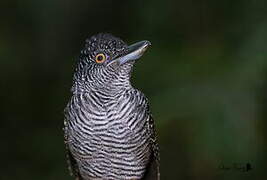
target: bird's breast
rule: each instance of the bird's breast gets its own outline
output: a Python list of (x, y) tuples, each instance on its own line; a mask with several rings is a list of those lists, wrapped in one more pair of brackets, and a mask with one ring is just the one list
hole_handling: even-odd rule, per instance
[(144, 126), (145, 125), (139, 122), (145, 122), (145, 119), (138, 119), (141, 118), (145, 118), (142, 116), (138, 116), (136, 110), (136, 105), (130, 101), (125, 101), (125, 98), (119, 98), (115, 100), (111, 100), (102, 102), (94, 102), (86, 97), (76, 97), (77, 99), (70, 103), (69, 107), (72, 107), (69, 114), (68, 129), (68, 142), (71, 151), (76, 159), (80, 161), (80, 165), (85, 163), (84, 167), (91, 169), (97, 168), (98, 173), (112, 173), (116, 172), (117, 174), (126, 173), (125, 168), (129, 170), (134, 170), (141, 175), (148, 159), (149, 153), (150, 151), (147, 145), (148, 144), (148, 140)]

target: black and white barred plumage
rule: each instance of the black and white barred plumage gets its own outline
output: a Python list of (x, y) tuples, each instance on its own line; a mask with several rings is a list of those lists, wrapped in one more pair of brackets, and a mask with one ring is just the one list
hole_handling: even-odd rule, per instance
[[(110, 180), (159, 179), (159, 162), (158, 147), (155, 134), (154, 123), (149, 111), (148, 102), (143, 93), (131, 86), (130, 81), (131, 72), (135, 59), (141, 56), (149, 43), (145, 42), (132, 46), (128, 46), (121, 40), (109, 34), (98, 34), (87, 40), (84, 48), (81, 52), (80, 58), (75, 71), (72, 90), (72, 96), (65, 110), (65, 120), (64, 125), (65, 141), (70, 169), (73, 175), (79, 180), (103, 179)], [(97, 63), (95, 57), (100, 53), (105, 54), (105, 61), (101, 63)]]

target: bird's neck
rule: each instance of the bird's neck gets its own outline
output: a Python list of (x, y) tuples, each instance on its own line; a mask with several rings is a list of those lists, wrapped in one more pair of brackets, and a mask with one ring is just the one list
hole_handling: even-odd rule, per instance
[(102, 85), (96, 85), (92, 83), (83, 81), (78, 81), (74, 82), (73, 86), (72, 86), (71, 90), (73, 94), (87, 93), (94, 92), (98, 92), (108, 94), (112, 96), (119, 93), (122, 93), (128, 90), (133, 88), (130, 82), (130, 81), (129, 77), (128, 79), (120, 80), (115, 79), (111, 82), (113, 83), (106, 83)]
[(84, 93), (91, 92), (96, 92), (98, 91), (103, 92), (107, 92), (112, 95), (132, 88), (130, 80), (131, 76), (131, 72), (133, 64), (134, 63), (129, 63), (124, 65), (119, 68), (117, 72), (112, 75), (108, 77), (103, 77), (99, 79), (91, 78), (84, 78), (89, 74), (77, 74), (74, 76), (74, 80), (73, 85), (71, 90), (73, 94), (77, 93), (81, 93), (86, 92)]

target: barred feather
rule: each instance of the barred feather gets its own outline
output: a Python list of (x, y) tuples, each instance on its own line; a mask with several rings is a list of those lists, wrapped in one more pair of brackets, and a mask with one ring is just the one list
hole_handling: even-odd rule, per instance
[[(159, 178), (158, 164), (159, 158), (153, 119), (150, 114), (147, 100), (141, 92), (133, 88), (130, 83), (130, 74), (133, 64), (125, 64), (119, 71), (115, 66), (111, 66), (103, 68), (89, 63), (88, 56), (79, 62), (74, 77), (74, 82), (72, 90), (73, 94), (65, 110), (65, 126), (64, 130), (67, 149), (71, 157), (69, 157), (74, 174), (79, 179), (88, 180), (96, 178), (113, 180), (124, 179), (143, 179), (147, 173), (150, 162), (155, 161), (157, 165), (157, 178)], [(124, 43), (113, 54), (119, 53), (124, 48)], [(102, 40), (100, 44), (105, 42), (102, 34)], [(87, 64), (82, 63), (87, 60)]]

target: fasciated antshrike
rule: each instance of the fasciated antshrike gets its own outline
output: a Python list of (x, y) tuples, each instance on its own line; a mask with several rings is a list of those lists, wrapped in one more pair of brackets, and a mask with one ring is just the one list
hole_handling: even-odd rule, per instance
[(64, 130), (68, 161), (71, 171), (77, 180), (92, 180), (96, 179), (111, 180), (128, 180), (151, 179), (155, 180), (159, 179), (159, 152), (155, 132), (154, 122), (150, 113), (147, 99), (142, 92), (132, 87), (130, 80), (131, 72), (136, 59), (140, 58), (151, 42), (147, 41), (142, 41), (129, 46), (120, 39), (108, 34), (100, 33), (86, 40), (85, 45), (81, 52), (75, 71), (73, 79), (72, 96), (65, 110)]

